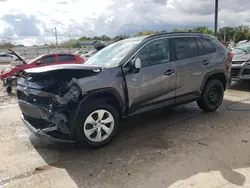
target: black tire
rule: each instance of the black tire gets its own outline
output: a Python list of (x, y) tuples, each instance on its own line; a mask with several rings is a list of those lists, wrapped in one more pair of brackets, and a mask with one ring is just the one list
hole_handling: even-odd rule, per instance
[(12, 93), (12, 87), (11, 86), (7, 86), (6, 88), (6, 92), (9, 94)]
[[(111, 142), (118, 130), (119, 126), (119, 122), (120, 118), (119, 119), (119, 114), (116, 109), (112, 105), (105, 103), (100, 103), (98, 104), (94, 103), (90, 103), (82, 109), (79, 115), (79, 117), (77, 117), (75, 133), (76, 137), (76, 141), (78, 146), (82, 147), (86, 147), (97, 148), (101, 147)], [(100, 142), (94, 142), (87, 138), (87, 137), (84, 131), (84, 125), (86, 120), (88, 116), (96, 110), (105, 110), (109, 112), (113, 117), (114, 121), (114, 127), (112, 133), (104, 140)]]
[(216, 110), (222, 103), (224, 95), (224, 89), (223, 85), (221, 81), (216, 79), (212, 79), (214, 80), (209, 80), (206, 85), (202, 92), (201, 98), (198, 101), (197, 99), (197, 103), (200, 109), (201, 109), (205, 112), (212, 112)]

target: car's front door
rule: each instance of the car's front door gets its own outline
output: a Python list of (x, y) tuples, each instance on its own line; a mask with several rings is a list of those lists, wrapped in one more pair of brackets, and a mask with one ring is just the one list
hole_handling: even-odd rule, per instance
[(56, 63), (56, 55), (48, 55), (46, 56), (40, 58), (42, 59), (40, 59), (36, 62), (34, 62), (33, 66), (36, 67), (40, 67), (45, 66), (52, 65)]
[(128, 93), (129, 109), (129, 113), (133, 113), (139, 110), (141, 111), (161, 107), (167, 105), (173, 105), (174, 102), (176, 82), (175, 65), (170, 61), (169, 38), (162, 38), (160, 39), (155, 39), (149, 42), (136, 53), (131, 59), (139, 58), (141, 59), (142, 67), (138, 73), (129, 72), (124, 69)]

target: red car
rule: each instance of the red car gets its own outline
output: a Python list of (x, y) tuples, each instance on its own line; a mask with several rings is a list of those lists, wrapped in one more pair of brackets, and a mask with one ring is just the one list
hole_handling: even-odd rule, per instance
[(230, 43), (228, 42), (222, 42), (222, 44), (226, 47), (228, 47)]
[(4, 82), (4, 86), (6, 86), (6, 90), (9, 94), (12, 90), (12, 86), (15, 86), (16, 84), (18, 73), (19, 73), (23, 70), (31, 68), (46, 66), (58, 64), (81, 64), (85, 62), (85, 59), (75, 54), (64, 53), (60, 53), (46, 54), (39, 56), (38, 57), (27, 62), (21, 58), (18, 54), (13, 51), (9, 49), (11, 52), (17, 56), (19, 61), (22, 61), (22, 64), (11, 67), (11, 69), (7, 71), (8, 70), (3, 70), (0, 75), (0, 79)]

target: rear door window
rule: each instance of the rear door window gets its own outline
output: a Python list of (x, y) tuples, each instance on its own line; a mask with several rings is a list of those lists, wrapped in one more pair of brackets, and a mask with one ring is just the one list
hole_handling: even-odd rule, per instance
[(196, 40), (194, 37), (182, 37), (178, 38), (173, 38), (173, 42), (175, 47), (176, 57), (177, 61), (178, 60), (189, 58), (195, 57), (199, 55)]
[(76, 59), (74, 55), (64, 54), (66, 55), (58, 55), (60, 63), (61, 62), (67, 62), (72, 61), (76, 61)]
[(199, 48), (200, 54), (202, 55), (214, 53), (216, 50), (216, 49), (213, 44), (209, 41), (200, 37), (199, 37), (197, 41)]

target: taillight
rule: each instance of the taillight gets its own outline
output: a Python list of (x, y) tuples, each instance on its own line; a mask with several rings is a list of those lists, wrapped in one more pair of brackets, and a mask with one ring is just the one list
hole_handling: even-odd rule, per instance
[(232, 61), (234, 54), (233, 52), (229, 52), (230, 62)]
[(229, 65), (233, 58), (234, 54), (233, 52), (229, 52), (228, 57), (225, 63), (227, 66)]
[(230, 64), (232, 61), (234, 54), (233, 52), (229, 52), (228, 55), (228, 57), (225, 63), (225, 66), (228, 73), (230, 74), (231, 70), (231, 64)]

